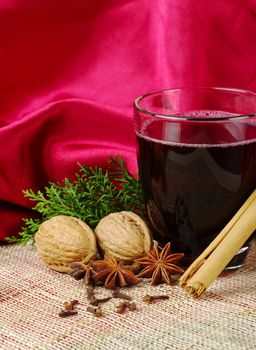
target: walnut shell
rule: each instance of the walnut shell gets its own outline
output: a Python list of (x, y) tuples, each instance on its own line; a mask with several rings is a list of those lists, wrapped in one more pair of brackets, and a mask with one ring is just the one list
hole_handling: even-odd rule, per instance
[(144, 255), (146, 251), (150, 250), (152, 246), (152, 238), (149, 230), (145, 222), (135, 213), (127, 211), (112, 213), (101, 219), (96, 228), (95, 232), (99, 247), (106, 255), (110, 255), (120, 260), (133, 260)]
[(35, 242), (38, 254), (45, 263), (52, 269), (61, 272), (69, 272), (70, 270), (69, 265), (73, 262), (81, 262), (86, 263), (95, 258), (97, 253), (96, 237), (94, 233), (88, 225), (81, 220), (77, 218), (69, 216), (60, 215), (51, 218), (40, 225), (39, 229), (35, 235)]

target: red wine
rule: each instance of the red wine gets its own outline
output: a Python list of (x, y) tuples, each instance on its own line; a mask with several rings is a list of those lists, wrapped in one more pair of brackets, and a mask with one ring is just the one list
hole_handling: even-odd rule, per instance
[[(137, 134), (138, 156), (139, 171), (144, 193), (145, 201), (155, 238), (161, 242), (171, 241), (173, 250), (185, 252), (186, 256), (193, 260), (204, 250), (236, 212), (246, 199), (256, 187), (256, 126), (240, 122), (239, 126), (234, 125), (224, 126), (222, 122), (213, 124), (204, 122), (203, 126), (192, 121), (193, 127), (187, 123), (173, 123), (171, 127), (163, 122), (159, 123), (156, 121), (145, 126), (144, 136)], [(169, 132), (172, 142), (155, 140), (150, 135), (164, 136), (167, 140)]]

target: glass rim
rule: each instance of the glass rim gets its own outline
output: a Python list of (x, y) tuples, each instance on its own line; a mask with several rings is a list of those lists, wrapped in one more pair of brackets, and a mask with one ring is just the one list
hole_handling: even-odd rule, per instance
[(256, 97), (256, 92), (244, 89), (235, 88), (221, 87), (204, 87), (189, 87), (173, 88), (156, 90), (142, 95), (135, 99), (134, 104), (134, 108), (138, 110), (139, 112), (155, 117), (170, 120), (177, 120), (200, 121), (216, 121), (214, 122), (226, 120), (241, 119), (250, 118), (256, 116), (256, 109), (255, 113), (241, 114), (222, 117), (214, 118), (199, 118), (189, 117), (172, 114), (164, 114), (158, 113), (145, 109), (140, 106), (140, 102), (144, 99), (151, 96), (161, 93), (178, 91), (191, 90), (209, 90), (234, 93), (245, 94)]

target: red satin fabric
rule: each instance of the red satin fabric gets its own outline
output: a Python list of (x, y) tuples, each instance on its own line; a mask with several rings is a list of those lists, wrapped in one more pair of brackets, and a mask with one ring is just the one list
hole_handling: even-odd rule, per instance
[(40, 189), (50, 181), (59, 180), (74, 173), (77, 169), (77, 162), (105, 166), (109, 155), (123, 154), (132, 173), (136, 173), (137, 166), (135, 138), (133, 130), (133, 101), (137, 96), (152, 90), (174, 87), (191, 86), (225, 86), (256, 90), (256, 0), (203, 0), (110, 0), (106, 1), (74, 0), (53, 1), (49, 0), (2, 0), (0, 4), (0, 239), (16, 233), (22, 223), (21, 217), (31, 214), (27, 211), (33, 204), (23, 197), (22, 190), (27, 188)]

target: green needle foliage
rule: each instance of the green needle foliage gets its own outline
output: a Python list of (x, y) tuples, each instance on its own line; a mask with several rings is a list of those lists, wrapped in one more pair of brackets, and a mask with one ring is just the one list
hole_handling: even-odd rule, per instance
[(110, 168), (105, 170), (99, 167), (88, 167), (79, 164), (80, 170), (74, 177), (73, 181), (67, 178), (60, 182), (55, 183), (51, 182), (45, 187), (44, 192), (40, 191), (36, 193), (30, 189), (22, 191), (26, 197), (37, 204), (32, 208), (39, 214), (39, 218), (23, 218), (24, 224), (18, 237), (7, 238), (9, 242), (26, 244), (28, 240), (32, 239), (37, 231), (41, 223), (57, 215), (66, 215), (76, 217), (86, 222), (91, 228), (95, 228), (101, 218), (113, 212), (125, 210), (134, 212), (144, 218), (144, 208), (142, 192), (140, 182), (131, 175), (128, 171), (125, 162), (122, 157), (117, 158), (110, 158)]

